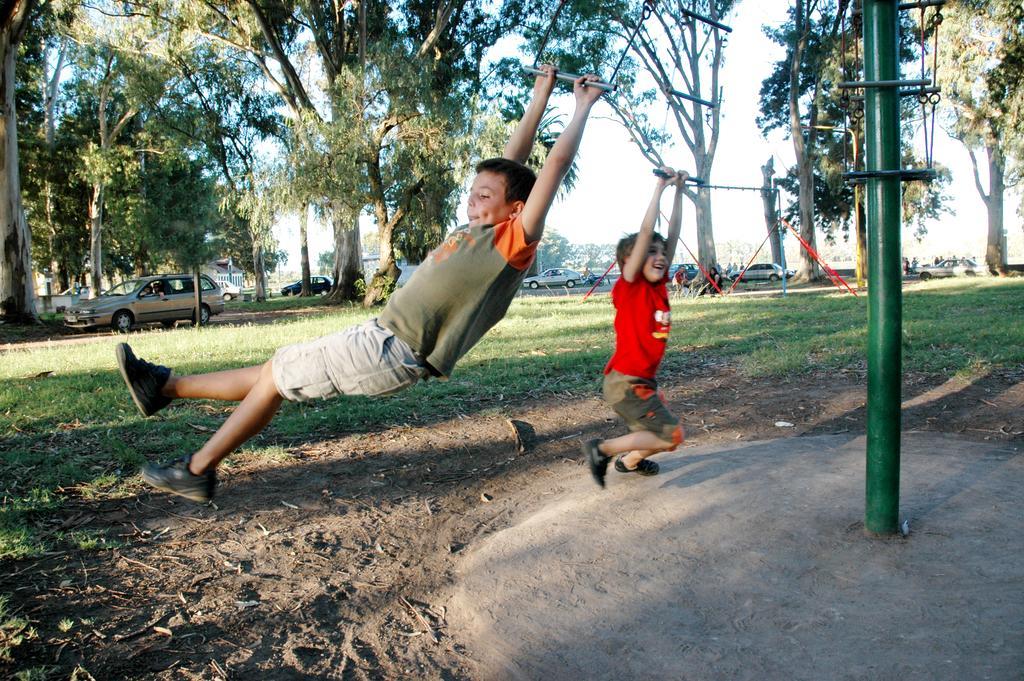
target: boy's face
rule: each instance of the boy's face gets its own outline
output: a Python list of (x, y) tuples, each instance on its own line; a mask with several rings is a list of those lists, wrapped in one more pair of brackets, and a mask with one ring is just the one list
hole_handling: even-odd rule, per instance
[(668, 262), (665, 255), (663, 242), (652, 242), (649, 248), (648, 254), (645, 260), (642, 272), (644, 277), (651, 283), (656, 283), (662, 280), (666, 275), (668, 267)]
[(497, 225), (521, 213), (525, 204), (521, 201), (506, 201), (507, 182), (502, 174), (491, 171), (485, 170), (478, 173), (472, 184), (468, 202), (468, 212), (469, 226), (486, 225)]

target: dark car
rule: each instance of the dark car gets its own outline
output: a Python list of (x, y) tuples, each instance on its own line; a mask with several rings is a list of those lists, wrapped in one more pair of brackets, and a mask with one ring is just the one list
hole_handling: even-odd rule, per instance
[[(330, 291), (332, 284), (330, 278), (322, 276), (315, 276), (310, 278), (310, 292), (315, 295), (324, 294)], [(282, 296), (297, 295), (301, 292), (302, 280), (291, 283), (281, 288), (280, 292)]]

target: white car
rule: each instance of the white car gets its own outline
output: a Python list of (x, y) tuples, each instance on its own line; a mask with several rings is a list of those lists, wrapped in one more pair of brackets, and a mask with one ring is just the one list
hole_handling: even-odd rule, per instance
[(553, 268), (545, 271), (538, 275), (526, 278), (523, 282), (523, 286), (536, 289), (542, 286), (563, 286), (571, 288), (581, 284), (582, 275), (576, 271), (563, 268)]
[(954, 258), (950, 258), (939, 262), (938, 264), (927, 264), (918, 266), (919, 277), (922, 281), (932, 278), (951, 277), (960, 275), (967, 276), (975, 276), (977, 273), (977, 264), (972, 260), (965, 258), (960, 259)]
[(226, 280), (216, 282), (223, 292), (223, 300), (228, 301), (241, 297), (242, 292), (240, 287), (231, 282)]

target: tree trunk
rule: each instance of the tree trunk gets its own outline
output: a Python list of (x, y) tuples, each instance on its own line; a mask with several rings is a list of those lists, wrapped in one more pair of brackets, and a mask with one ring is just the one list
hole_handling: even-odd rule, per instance
[(93, 185), (89, 206), (90, 230), (90, 264), (91, 268), (90, 285), (90, 299), (98, 296), (101, 290), (102, 270), (102, 235), (103, 185), (98, 183)]
[(343, 210), (341, 206), (333, 205), (332, 215), (335, 249), (335, 257), (332, 271), (333, 287), (328, 299), (331, 304), (357, 300), (359, 296), (359, 287), (357, 282), (362, 280), (360, 239), (357, 215), (350, 215), (350, 211)]
[(300, 232), (300, 253), (301, 275), (301, 285), (300, 296), (305, 297), (311, 296), (309, 251), (308, 246), (308, 213), (309, 207), (308, 203), (303, 202), (301, 208), (299, 228)]
[(363, 298), (363, 306), (368, 308), (385, 302), (394, 290), (396, 286), (397, 280), (401, 273), (394, 260), (392, 243), (393, 237), (393, 226), (386, 225), (380, 230), (379, 237), (380, 254), (378, 266), (367, 286), (366, 292)]
[(774, 189), (774, 167), (773, 158), (769, 158), (765, 165), (761, 167), (763, 182), (761, 193), (766, 229), (770, 235), (769, 239), (773, 263), (782, 264), (782, 249), (779, 225), (777, 203), (778, 192)]
[(706, 268), (717, 265), (717, 257), (713, 231), (710, 190), (705, 188), (698, 188), (695, 199), (693, 200), (696, 215), (698, 260)]
[(986, 145), (989, 163), (989, 193), (986, 201), (988, 225), (986, 254), (985, 258), (987, 268), (992, 275), (1006, 276), (1008, 272), (1004, 235), (1004, 202), (1005, 180), (1005, 160), (1001, 150), (997, 146)]
[(856, 245), (857, 250), (856, 275), (858, 287), (865, 287), (868, 269), (868, 253), (867, 244), (866, 221), (863, 198), (863, 192), (860, 185), (854, 185), (855, 207), (855, 227), (857, 240)]
[[(800, 231), (801, 237), (814, 248), (813, 135), (804, 136), (799, 96), (800, 90), (800, 68), (802, 61), (802, 55), (808, 39), (808, 20), (803, 0), (797, 0), (794, 11), (796, 39), (790, 52), (789, 77), (789, 100), (790, 130), (798, 172), (799, 192), (798, 196)], [(797, 282), (817, 279), (817, 270), (815, 261), (805, 249), (801, 248), (796, 274), (793, 279)], [(809, 125), (814, 126), (813, 111)]]
[(194, 319), (196, 328), (201, 328), (202, 324), (202, 316), (201, 312), (202, 308), (202, 293), (200, 272), (197, 268), (193, 273), (194, 299)]
[(262, 240), (258, 238), (253, 238), (252, 243), (255, 291), (254, 290), (255, 301), (262, 302), (267, 299), (267, 281), (263, 247)]
[(2, 62), (2, 81), (0, 85), (0, 104), (3, 108), (3, 120), (0, 129), (0, 151), (3, 157), (4, 169), (0, 176), (0, 240), (3, 252), (0, 261), (0, 316), (6, 321), (27, 322), (36, 321), (31, 253), (31, 235), (25, 216), (21, 196), (15, 101), (15, 64), (17, 53), (17, 44), (30, 3), (25, 3), (25, 7), (13, 10), (13, 16), (5, 16), (0, 39), (0, 58)]
[[(813, 161), (809, 156), (811, 151), (805, 147), (805, 151), (809, 155), (801, 159), (798, 164), (800, 235), (811, 247), (815, 248), (814, 201), (814, 186)], [(806, 281), (817, 280), (818, 276), (817, 263), (805, 249), (801, 247), (799, 265), (794, 280), (799, 281)], [(798, 130), (795, 134), (803, 134)]]

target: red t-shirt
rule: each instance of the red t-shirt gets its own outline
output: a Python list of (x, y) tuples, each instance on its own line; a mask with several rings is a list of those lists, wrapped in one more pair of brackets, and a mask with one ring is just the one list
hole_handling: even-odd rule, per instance
[(657, 283), (648, 282), (641, 272), (633, 283), (620, 277), (612, 289), (612, 300), (616, 310), (614, 325), (616, 336), (616, 349), (605, 368), (605, 375), (613, 370), (623, 374), (644, 378), (653, 379), (664, 354), (671, 325), (671, 316), (666, 282), (667, 278)]

